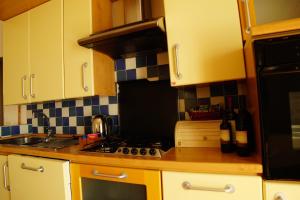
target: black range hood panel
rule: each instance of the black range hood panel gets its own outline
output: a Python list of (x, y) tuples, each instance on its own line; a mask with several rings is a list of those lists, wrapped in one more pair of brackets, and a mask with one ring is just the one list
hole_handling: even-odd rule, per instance
[(130, 24), (120, 27), (115, 28), (99, 33), (93, 34), (88, 37), (78, 40), (78, 44), (82, 46), (96, 50), (108, 55), (113, 58), (116, 59), (123, 57), (127, 57), (135, 55), (144, 53), (145, 52), (154, 51), (158, 52), (167, 50), (167, 41), (165, 31), (164, 18), (160, 18), (155, 20)]

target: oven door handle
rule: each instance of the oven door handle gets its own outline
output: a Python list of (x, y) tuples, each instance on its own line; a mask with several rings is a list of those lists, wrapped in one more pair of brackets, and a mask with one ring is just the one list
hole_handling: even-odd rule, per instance
[(107, 174), (99, 173), (97, 169), (96, 171), (95, 168), (92, 172), (93, 175), (96, 176), (104, 177), (109, 178), (124, 179), (128, 177), (129, 176), (125, 173), (123, 172), (119, 174), (121, 175), (115, 175)]
[(268, 67), (261, 70), (260, 73), (263, 76), (274, 75), (283, 74), (287, 74), (300, 73), (300, 67), (296, 66), (297, 67), (292, 67), (282, 68), (277, 66), (275, 67)]

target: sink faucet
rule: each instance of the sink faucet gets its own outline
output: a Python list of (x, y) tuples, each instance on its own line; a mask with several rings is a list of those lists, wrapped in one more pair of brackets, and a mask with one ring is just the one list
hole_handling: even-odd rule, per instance
[(38, 117), (42, 117), (45, 121), (46, 119), (46, 125), (44, 122), (43, 124), (45, 127), (45, 134), (47, 134), (46, 141), (49, 141), (50, 138), (54, 137), (54, 133), (55, 134), (53, 130), (50, 127), (50, 121), (48, 116), (42, 112), (33, 111), (35, 117), (40, 118)]

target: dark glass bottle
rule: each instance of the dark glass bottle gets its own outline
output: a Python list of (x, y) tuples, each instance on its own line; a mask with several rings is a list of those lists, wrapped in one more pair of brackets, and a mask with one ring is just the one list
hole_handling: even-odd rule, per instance
[(232, 96), (226, 96), (226, 117), (228, 121), (231, 125), (232, 135), (232, 146), (233, 150), (235, 148), (236, 140), (236, 124), (235, 126), (236, 120), (236, 112), (235, 114), (233, 104), (233, 100)]
[(253, 132), (251, 116), (249, 112), (246, 109), (246, 100), (245, 96), (240, 96), (239, 101), (239, 111), (236, 118), (236, 150), (238, 155), (241, 156), (246, 156), (250, 155), (251, 151), (253, 150), (254, 142), (254, 136)]
[(220, 143), (221, 141), (221, 151), (224, 153), (228, 153), (233, 151), (232, 144), (232, 130), (231, 125), (227, 119), (226, 114), (227, 113), (223, 113), (222, 122), (220, 126), (221, 134)]

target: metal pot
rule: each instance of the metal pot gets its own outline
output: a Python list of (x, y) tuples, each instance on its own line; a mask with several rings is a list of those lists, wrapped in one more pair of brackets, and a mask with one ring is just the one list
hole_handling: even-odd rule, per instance
[(92, 129), (93, 133), (98, 133), (101, 137), (105, 137), (109, 135), (111, 133), (113, 124), (113, 120), (110, 116), (96, 115), (92, 120)]

